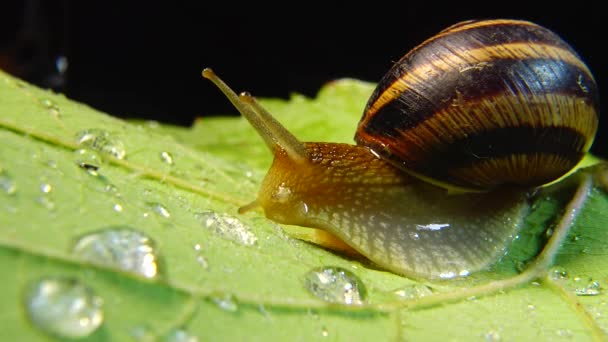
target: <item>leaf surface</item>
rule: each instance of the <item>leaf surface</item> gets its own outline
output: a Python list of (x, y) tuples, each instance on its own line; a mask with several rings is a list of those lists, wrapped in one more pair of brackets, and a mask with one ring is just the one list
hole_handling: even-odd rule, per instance
[[(564, 202), (550, 196), (537, 202), (518, 238), (514, 240), (508, 254), (491, 269), (457, 281), (422, 283), (377, 269), (363, 260), (353, 260), (290, 237), (282, 227), (264, 218), (259, 211), (238, 215), (235, 209), (253, 199), (271, 159), (266, 147), (242, 118), (200, 118), (192, 128), (165, 126), (150, 122), (125, 122), (59, 95), (35, 87), (2, 73), (0, 79), (0, 264), (4, 269), (0, 292), (1, 319), (6, 340), (45, 340), (57, 338), (35, 327), (28, 318), (26, 287), (45, 277), (68, 277), (88, 286), (103, 300), (104, 322), (86, 341), (163, 339), (181, 328), (201, 340), (370, 340), (374, 339), (443, 340), (599, 339), (608, 330), (608, 310), (602, 285), (608, 283), (608, 197), (596, 188), (561, 250), (550, 278), (495, 294), (465, 298), (459, 297), (460, 290), (495, 279), (512, 276), (542, 248), (545, 231)], [(262, 104), (303, 141), (351, 142), (358, 119), (373, 85), (353, 80), (341, 80), (325, 85), (314, 100), (296, 94), (288, 101), (263, 99)], [(113, 227), (128, 227), (152, 238), (159, 256), (159, 275), (152, 279), (86, 261), (72, 251), (77, 238)], [(315, 267), (339, 266), (357, 275), (368, 291), (363, 306), (334, 305), (316, 298), (304, 286), (307, 273)], [(106, 138), (88, 146), (78, 143), (86, 132), (104, 132)], [(111, 146), (125, 149), (123, 160), (107, 154)], [(590, 286), (598, 291), (595, 295), (575, 296)]]

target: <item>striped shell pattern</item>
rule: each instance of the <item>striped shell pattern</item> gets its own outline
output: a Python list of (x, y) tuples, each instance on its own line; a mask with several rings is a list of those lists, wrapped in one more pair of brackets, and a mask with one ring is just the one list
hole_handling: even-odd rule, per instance
[(571, 46), (550, 30), (526, 21), (510, 20), (465, 21), (450, 27), (414, 48), (396, 63), (380, 82), (368, 103), (355, 137), (358, 144), (367, 146), (375, 153), (408, 172), (439, 185), (470, 190), (488, 190), (504, 184), (535, 186), (557, 179), (575, 166), (589, 149), (598, 126), (599, 102), (597, 86), (590, 71)]

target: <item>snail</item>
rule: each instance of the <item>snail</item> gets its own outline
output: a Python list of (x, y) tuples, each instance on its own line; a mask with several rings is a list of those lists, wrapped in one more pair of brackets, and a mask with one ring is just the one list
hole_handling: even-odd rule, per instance
[(563, 176), (575, 167), (590, 148), (598, 127), (599, 103), (597, 87), (592, 73), (571, 46), (550, 30), (528, 21), (499, 19), (462, 22), (447, 28), (411, 50), (396, 63), (380, 81), (368, 102), (355, 134), (356, 145), (319, 142), (301, 142), (286, 129), (248, 93), (236, 94), (209, 68), (202, 75), (214, 83), (258, 132), (274, 155), (274, 161), (262, 183), (256, 201), (241, 208), (240, 213), (259, 206), (268, 218), (279, 223), (317, 228), (329, 233), (383, 269), (409, 277), (435, 279), (459, 277), (486, 268), (499, 258), (516, 235), (530, 206), (529, 195), (538, 188)]

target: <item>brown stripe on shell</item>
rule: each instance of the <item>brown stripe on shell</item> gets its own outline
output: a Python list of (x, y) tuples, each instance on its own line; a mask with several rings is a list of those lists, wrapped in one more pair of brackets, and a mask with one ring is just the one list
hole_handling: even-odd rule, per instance
[(469, 21), (456, 24), (442, 31), (438, 34), (428, 39), (411, 50), (398, 61), (379, 83), (378, 87), (371, 98), (379, 98), (386, 88), (390, 87), (394, 80), (399, 79), (404, 73), (409, 72), (412, 65), (424, 64), (429, 56), (424, 54), (428, 52), (434, 55), (443, 55), (448, 56), (456, 52), (515, 43), (526, 44), (534, 43), (544, 45), (553, 45), (567, 50), (576, 55), (570, 46), (557, 35), (548, 29), (527, 21), (503, 19), (495, 20)]
[[(588, 136), (584, 135), (570, 127), (559, 126), (537, 127), (523, 125), (516, 127), (501, 127), (460, 137), (454, 140), (436, 141), (426, 141), (424, 137), (397, 145), (392, 144), (384, 149), (372, 142), (370, 148), (382, 151), (385, 157), (395, 165), (416, 175), (421, 175), (440, 184), (449, 184), (462, 188), (483, 190), (505, 184), (539, 185), (554, 180), (575, 166), (585, 153), (586, 146), (590, 144)], [(513, 161), (514, 156), (523, 156), (546, 163), (557, 159), (561, 162), (550, 167), (532, 162), (516, 173), (505, 173), (505, 170), (516, 170), (522, 163), (501, 164), (500, 160)], [(477, 178), (480, 169), (488, 171), (482, 179)], [(493, 175), (488, 172), (495, 166)], [(465, 170), (474, 170), (469, 175)]]
[[(515, 43), (513, 44), (481, 48), (464, 52), (459, 54), (441, 55), (422, 61), (402, 64), (408, 70), (398, 78), (387, 80), (390, 84), (377, 98), (371, 97), (361, 122), (368, 121), (385, 107), (394, 101), (399, 101), (398, 106), (412, 104), (413, 109), (403, 108), (409, 113), (417, 113), (419, 107), (428, 107), (435, 108), (450, 100), (459, 93), (478, 93), (474, 96), (482, 96), (486, 93), (498, 91), (498, 87), (512, 87), (506, 91), (553, 91), (560, 86), (566, 86), (572, 91), (596, 94), (595, 80), (586, 65), (573, 52), (555, 46), (532, 44)], [(596, 98), (592, 101), (599, 102)]]

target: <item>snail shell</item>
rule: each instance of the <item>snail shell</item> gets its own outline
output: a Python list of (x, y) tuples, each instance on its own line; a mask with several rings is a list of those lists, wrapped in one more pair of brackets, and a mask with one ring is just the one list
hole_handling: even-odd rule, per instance
[(554, 32), (530, 22), (513, 20), (465, 21), (450, 27), (422, 43), (399, 60), (382, 79), (369, 101), (358, 127), (355, 139), (359, 145), (367, 146), (399, 168), (440, 186), (469, 190), (487, 190), (503, 185), (537, 186), (559, 178), (575, 166), (590, 148), (598, 126), (599, 101), (596, 83), (590, 71), (574, 50)]

